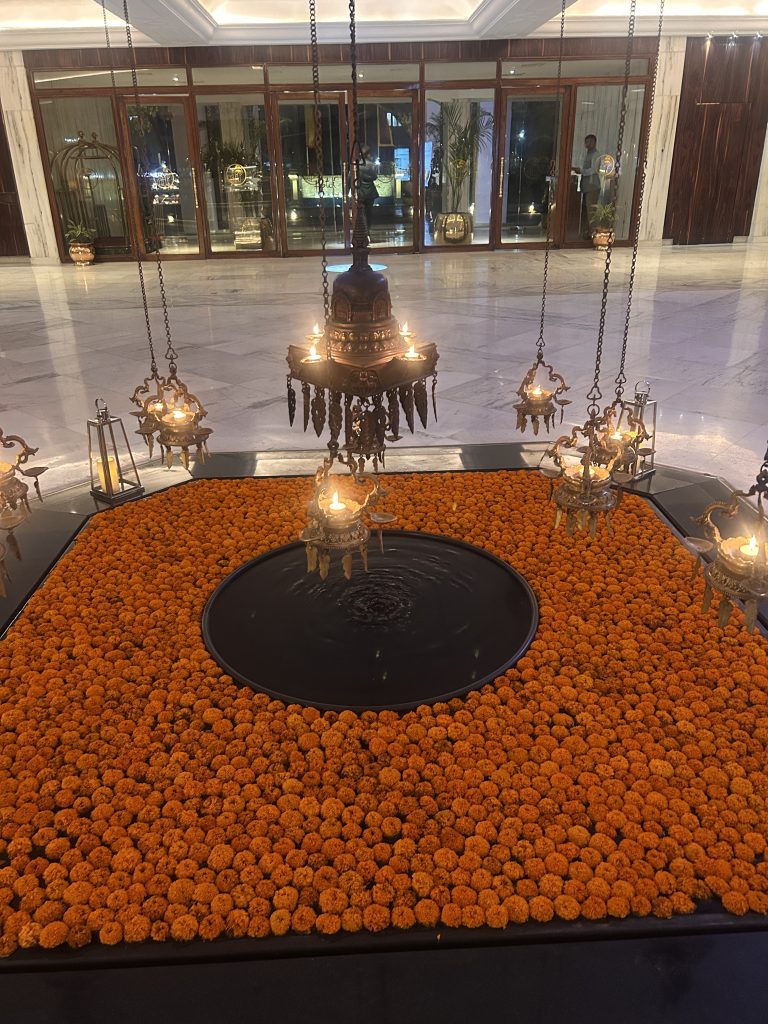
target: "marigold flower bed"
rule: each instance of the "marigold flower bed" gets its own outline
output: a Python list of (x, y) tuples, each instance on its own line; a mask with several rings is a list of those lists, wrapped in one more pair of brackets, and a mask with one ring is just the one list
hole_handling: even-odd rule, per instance
[(234, 684), (212, 661), (201, 640), (200, 615), (211, 590), (243, 561), (296, 537), (304, 522), (308, 480), (197, 481), (97, 516), (31, 601), (0, 648), (0, 953), (23, 947), (154, 941), (445, 926), (504, 928), (535, 920), (686, 914), (712, 895), (731, 913), (768, 912), (768, 862), (764, 861), (768, 788), (768, 648), (765, 641), (700, 613), (701, 583), (691, 581), (692, 559), (642, 500), (627, 497), (614, 517), (614, 534), (593, 543), (552, 532), (546, 480), (524, 472), (390, 477), (387, 508), (400, 516), (397, 526), (446, 533), (488, 548), (527, 576), (540, 601), (541, 625), (531, 649), (506, 676), (465, 698), (406, 713), (334, 713), (283, 704)]

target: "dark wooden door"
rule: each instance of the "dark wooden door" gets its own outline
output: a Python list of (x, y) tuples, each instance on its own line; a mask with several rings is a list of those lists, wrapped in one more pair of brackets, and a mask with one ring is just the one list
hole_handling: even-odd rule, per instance
[(4, 121), (0, 110), (0, 257), (19, 257), (30, 256), (21, 212)]
[(749, 235), (768, 115), (768, 48), (762, 48), (760, 40), (704, 39), (688, 39), (682, 91), (669, 188), (664, 235), (677, 244), (730, 244), (735, 237)]

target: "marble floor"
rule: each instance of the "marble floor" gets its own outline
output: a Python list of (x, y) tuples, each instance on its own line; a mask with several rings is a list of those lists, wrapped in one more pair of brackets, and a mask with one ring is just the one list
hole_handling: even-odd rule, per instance
[[(634, 300), (627, 373), (630, 384), (647, 375), (659, 404), (658, 461), (721, 475), (740, 487), (753, 480), (765, 449), (768, 419), (768, 245), (699, 248), (649, 247), (641, 251)], [(6, 433), (20, 433), (41, 450), (35, 463), (49, 465), (46, 489), (62, 487), (87, 476), (86, 422), (98, 394), (133, 428), (129, 395), (148, 371), (146, 336), (134, 265), (98, 264), (90, 268), (5, 265), (0, 260), (0, 425)], [(286, 345), (302, 339), (321, 312), (319, 260), (306, 258), (168, 262), (165, 273), (181, 375), (208, 407), (215, 451), (310, 449), (316, 440), (289, 426), (285, 401)], [(527, 251), (386, 256), (395, 315), (439, 346), (438, 422), (403, 442), (423, 446), (515, 441), (514, 391), (533, 356), (538, 327), (543, 253)], [(547, 353), (571, 383), (571, 418), (583, 420), (594, 358), (603, 264), (600, 254), (579, 250), (552, 254), (546, 336)], [(601, 383), (606, 397), (611, 397), (621, 341), (629, 251), (615, 252)], [(147, 269), (158, 352), (165, 346), (153, 267)]]

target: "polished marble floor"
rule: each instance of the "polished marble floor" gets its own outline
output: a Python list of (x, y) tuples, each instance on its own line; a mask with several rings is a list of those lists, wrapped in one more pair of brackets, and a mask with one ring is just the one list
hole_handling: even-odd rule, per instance
[[(768, 418), (768, 246), (700, 247), (652, 247), (642, 250), (635, 291), (628, 361), (629, 382), (647, 375), (660, 408), (658, 461), (722, 475), (739, 486), (753, 478), (765, 449)], [(36, 462), (49, 465), (48, 490), (87, 476), (85, 423), (99, 394), (132, 430), (130, 393), (147, 372), (146, 337), (134, 266), (127, 264), (97, 264), (90, 268), (3, 265), (0, 260), (0, 426), (41, 448)], [(181, 374), (208, 407), (215, 451), (274, 451), (313, 447), (314, 437), (288, 425), (285, 397), (285, 346), (303, 338), (321, 311), (319, 260), (306, 258), (167, 262), (165, 273)], [(515, 440), (514, 391), (533, 354), (538, 328), (543, 253), (512, 252), (386, 255), (395, 314), (439, 346), (438, 422), (403, 443), (441, 446)], [(571, 420), (583, 419), (597, 333), (603, 260), (590, 250), (553, 253), (546, 335), (549, 355), (572, 384)], [(602, 378), (604, 395), (611, 396), (623, 327), (628, 250), (615, 252)], [(158, 352), (165, 347), (153, 265), (147, 267)]]

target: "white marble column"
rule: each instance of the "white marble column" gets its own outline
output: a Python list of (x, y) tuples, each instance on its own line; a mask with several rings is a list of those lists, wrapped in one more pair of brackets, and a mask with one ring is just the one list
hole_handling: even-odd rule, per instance
[(0, 51), (0, 103), (2, 107), (21, 210), (32, 263), (56, 264), (60, 261), (39, 146), (26, 74), (21, 51)]
[(641, 222), (640, 239), (645, 242), (660, 242), (663, 238), (663, 232), (682, 83), (687, 38), (681, 35), (662, 38), (653, 115), (649, 136), (644, 205)]
[(749, 238), (749, 242), (768, 243), (768, 132), (767, 132), (763, 151), (760, 171)]

